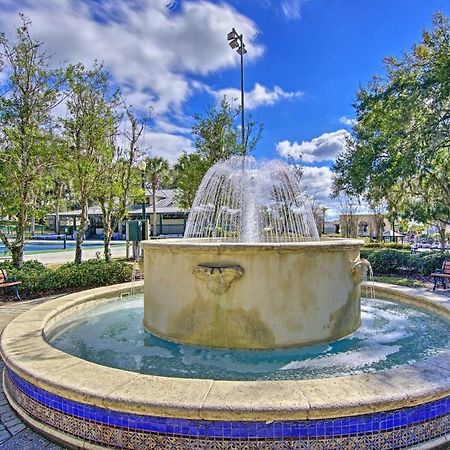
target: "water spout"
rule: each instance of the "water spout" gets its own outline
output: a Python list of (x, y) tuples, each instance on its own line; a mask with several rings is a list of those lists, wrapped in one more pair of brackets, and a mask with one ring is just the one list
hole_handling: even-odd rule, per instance
[(308, 198), (300, 185), (300, 179), (293, 168), (282, 161), (271, 161), (257, 164), (254, 158), (235, 156), (229, 159), (218, 162), (208, 170), (199, 188), (186, 226), (185, 237), (190, 238), (202, 237), (217, 240), (229, 240), (243, 242), (277, 242), (318, 240), (319, 236)]

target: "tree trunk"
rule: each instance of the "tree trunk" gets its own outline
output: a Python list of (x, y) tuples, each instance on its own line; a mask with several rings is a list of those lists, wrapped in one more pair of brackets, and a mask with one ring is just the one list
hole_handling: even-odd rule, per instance
[(440, 245), (441, 251), (445, 251), (446, 243), (446, 225), (444, 224), (438, 226), (440, 241)]
[(153, 217), (152, 236), (155, 237), (156, 237), (156, 228), (157, 224), (156, 209), (156, 185), (154, 184), (152, 184), (152, 209)]
[(84, 235), (87, 230), (88, 224), (88, 205), (87, 201), (83, 201), (83, 206), (81, 211), (80, 224), (80, 230), (78, 230), (76, 241), (75, 260), (76, 263), (81, 263), (82, 259), (82, 245), (84, 241)]
[(36, 223), (34, 212), (33, 214), (30, 221), (31, 222), (30, 224), (30, 228), (31, 236), (34, 236), (35, 234), (35, 221)]
[(110, 214), (104, 214), (103, 217), (104, 242), (104, 255), (106, 262), (110, 262), (112, 258), (111, 252), (110, 245), (112, 238), (113, 228), (111, 224), (111, 218)]
[(55, 206), (55, 234), (59, 235), (60, 233), (60, 204), (59, 199), (56, 199)]
[(15, 267), (22, 268), (24, 260), (24, 246), (23, 244), (21, 245), (14, 245), (10, 247), (10, 249), (12, 257), (12, 262)]
[(26, 225), (27, 217), (25, 208), (24, 203), (21, 208), (20, 212), (18, 216), (18, 222), (16, 230), (16, 238), (15, 242), (8, 247), (11, 252), (12, 258), (12, 262), (15, 267), (21, 268), (23, 265), (24, 256), (25, 234)]

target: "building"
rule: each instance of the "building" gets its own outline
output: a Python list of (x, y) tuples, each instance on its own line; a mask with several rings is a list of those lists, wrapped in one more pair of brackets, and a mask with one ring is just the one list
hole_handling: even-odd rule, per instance
[(341, 235), (345, 237), (368, 237), (379, 240), (383, 239), (383, 233), (392, 230), (392, 227), (390, 223), (383, 214), (377, 214), (356, 214), (348, 215), (344, 214), (339, 216), (339, 227)]
[[(152, 234), (156, 236), (179, 236), (183, 235), (188, 214), (188, 212), (177, 206), (175, 202), (175, 190), (169, 189), (156, 190), (156, 208), (157, 224), (156, 229)], [(71, 235), (80, 227), (80, 222), (81, 210), (73, 210), (59, 213), (61, 233)], [(100, 206), (93, 206), (88, 209), (89, 221), (89, 225), (87, 233), (87, 237), (93, 237), (97, 236), (100, 238), (103, 234), (103, 225), (102, 212)], [(153, 224), (153, 217), (152, 194), (151, 190), (146, 190), (146, 201), (145, 205), (146, 217), (152, 227)], [(135, 203), (129, 207), (128, 214), (128, 220), (136, 220), (142, 218), (142, 203)], [(118, 229), (115, 232), (115, 239), (125, 239), (125, 221), (119, 223)], [(46, 221), (49, 228), (55, 229), (56, 214), (53, 213), (46, 216)]]

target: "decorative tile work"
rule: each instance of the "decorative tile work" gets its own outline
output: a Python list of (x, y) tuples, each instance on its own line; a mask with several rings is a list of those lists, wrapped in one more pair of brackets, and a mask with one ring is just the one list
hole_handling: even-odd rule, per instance
[(68, 400), (40, 389), (17, 376), (14, 372), (8, 370), (6, 379), (7, 389), (16, 401), (29, 415), (51, 427), (90, 442), (126, 449), (221, 450), (348, 450), (392, 450), (406, 448), (450, 433), (450, 397), (410, 408), (343, 418), (329, 419), (279, 421), (271, 423), (252, 421), (216, 421), (168, 418), (122, 413)]

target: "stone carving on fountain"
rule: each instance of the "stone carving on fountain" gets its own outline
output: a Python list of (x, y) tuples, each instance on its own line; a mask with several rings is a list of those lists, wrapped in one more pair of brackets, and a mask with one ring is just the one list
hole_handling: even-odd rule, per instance
[(197, 278), (203, 281), (206, 281), (206, 285), (209, 292), (217, 295), (221, 295), (228, 291), (232, 284), (243, 276), (244, 272), (243, 268), (237, 265), (231, 266), (216, 264), (199, 264), (193, 270), (193, 275)]

